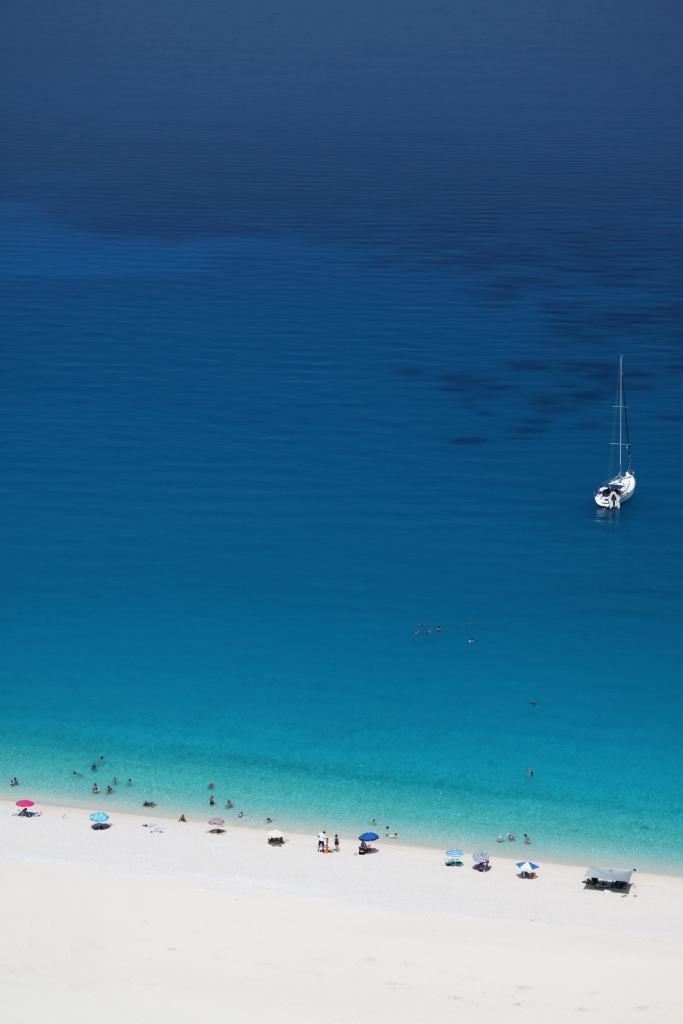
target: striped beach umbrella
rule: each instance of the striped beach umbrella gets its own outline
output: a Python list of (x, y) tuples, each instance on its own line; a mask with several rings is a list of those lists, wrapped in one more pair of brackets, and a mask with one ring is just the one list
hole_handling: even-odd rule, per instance
[(224, 819), (218, 818), (213, 818), (208, 821), (209, 825), (214, 825), (219, 826), (224, 824)]
[(489, 852), (481, 850), (474, 853), (473, 856), (473, 860), (477, 863), (486, 863), (489, 859)]
[(449, 857), (461, 857), (465, 854), (459, 849), (448, 849), (445, 855)]

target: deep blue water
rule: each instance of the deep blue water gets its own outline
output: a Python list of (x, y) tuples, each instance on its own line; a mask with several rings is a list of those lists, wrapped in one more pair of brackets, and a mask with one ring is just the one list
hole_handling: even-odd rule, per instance
[[(671, 37), (679, 29), (674, 8), (657, 7), (641, 52), (638, 8), (594, 26), (586, 57), (570, 7), (525, 37), (526, 52), (508, 40), (503, 8), (489, 26), (468, 23), (485, 63), (469, 57), (451, 65), (439, 32), (454, 13), (407, 8), (373, 52), (329, 23), (335, 42), (328, 66), (309, 39), (310, 60), (289, 61), (304, 32), (297, 19), (281, 36), (240, 22), (234, 52), (211, 49), (225, 14), (208, 3), (197, 4), (196, 38), (181, 37), (182, 8), (172, 8), (162, 47), (149, 26), (128, 39), (124, 20), (142, 15), (123, 5), (114, 24), (97, 21), (77, 2), (64, 6), (82, 32), (51, 42), (50, 32), (15, 13), (9, 19), (9, 138), (3, 166), (0, 779), (21, 778), (21, 794), (91, 803), (89, 765), (101, 753), (107, 762), (96, 775), (101, 788), (116, 774), (115, 795), (97, 805), (134, 808), (152, 798), (161, 810), (195, 812), (208, 803), (207, 781), (215, 780), (218, 806), (230, 796), (247, 823), (356, 830), (375, 818), (409, 841), (487, 845), (501, 832), (531, 833), (536, 854), (681, 868), (681, 475), (676, 471), (682, 441), (681, 149), (672, 133), (681, 83)], [(606, 475), (618, 355), (623, 352), (638, 491), (633, 501), (616, 514), (596, 509), (591, 491)], [(111, 39), (102, 64), (92, 63), (92, 41)]]

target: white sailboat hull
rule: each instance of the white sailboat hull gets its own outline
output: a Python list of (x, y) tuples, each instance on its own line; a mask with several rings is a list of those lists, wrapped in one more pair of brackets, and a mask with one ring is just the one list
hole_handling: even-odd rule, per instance
[(630, 471), (622, 475), (614, 477), (613, 479), (597, 488), (594, 494), (595, 501), (598, 506), (605, 508), (619, 508), (623, 502), (628, 500), (633, 496), (636, 485), (635, 476)]

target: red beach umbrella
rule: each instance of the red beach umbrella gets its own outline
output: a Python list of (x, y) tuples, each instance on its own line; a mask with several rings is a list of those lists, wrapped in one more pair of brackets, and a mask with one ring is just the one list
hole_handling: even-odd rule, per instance
[(34, 802), (27, 799), (23, 799), (16, 801), (16, 806), (21, 807), (29, 807), (34, 806)]

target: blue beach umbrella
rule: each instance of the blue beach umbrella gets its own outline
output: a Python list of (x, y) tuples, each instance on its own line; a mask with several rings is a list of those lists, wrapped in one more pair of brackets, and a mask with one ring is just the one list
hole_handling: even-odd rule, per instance
[(460, 857), (464, 856), (463, 852), (459, 849), (448, 849), (445, 855), (449, 857)]
[(359, 838), (360, 841), (369, 842), (375, 841), (379, 838), (378, 834), (371, 832), (367, 832), (360, 835)]
[(103, 812), (94, 812), (89, 815), (91, 821), (100, 823), (109, 820), (109, 815)]
[(539, 865), (528, 861), (523, 862), (517, 862), (517, 866), (520, 870), (529, 871), (534, 871), (538, 869)]

